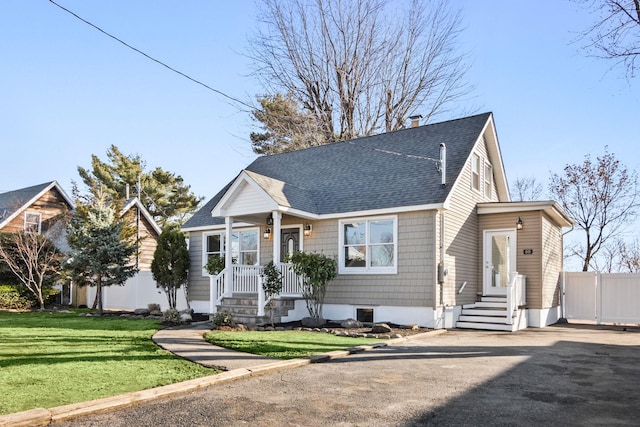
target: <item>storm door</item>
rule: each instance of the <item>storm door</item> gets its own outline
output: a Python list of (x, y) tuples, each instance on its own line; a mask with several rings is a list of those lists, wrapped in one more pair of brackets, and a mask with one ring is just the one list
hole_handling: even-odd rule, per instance
[(484, 268), (483, 287), (483, 295), (506, 295), (506, 290), (512, 273), (516, 272), (516, 230), (498, 230), (496, 231), (485, 231), (484, 236), (483, 264)]

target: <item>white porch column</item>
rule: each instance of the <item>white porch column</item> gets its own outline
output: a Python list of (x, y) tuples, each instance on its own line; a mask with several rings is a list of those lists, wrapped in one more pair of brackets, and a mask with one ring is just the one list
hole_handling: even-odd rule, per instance
[(225, 219), (225, 229), (226, 233), (225, 238), (225, 267), (226, 271), (225, 278), (225, 288), (224, 295), (228, 297), (232, 296), (233, 283), (232, 260), (232, 246), (231, 242), (232, 238), (233, 221), (233, 217), (226, 216)]
[(281, 238), (281, 222), (282, 216), (279, 211), (272, 211), (273, 223), (273, 261), (276, 266), (281, 262), (280, 256)]

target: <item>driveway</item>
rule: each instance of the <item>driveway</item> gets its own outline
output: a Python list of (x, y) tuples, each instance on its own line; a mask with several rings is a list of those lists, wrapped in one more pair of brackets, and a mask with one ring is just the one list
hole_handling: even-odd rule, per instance
[(335, 426), (502, 425), (638, 425), (640, 420), (640, 329), (632, 328), (562, 325), (513, 333), (453, 330), (445, 334), (411, 340), (401, 346), (390, 346), (328, 362), (275, 372), (210, 387), (199, 391), (130, 408), (91, 416), (56, 425), (83, 426), (302, 426)]

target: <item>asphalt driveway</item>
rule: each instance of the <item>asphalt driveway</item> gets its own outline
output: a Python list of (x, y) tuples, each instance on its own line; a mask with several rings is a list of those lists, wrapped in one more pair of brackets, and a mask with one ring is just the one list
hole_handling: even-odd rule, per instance
[(445, 334), (412, 340), (400, 346), (389, 346), (320, 364), (314, 364), (217, 385), (199, 391), (125, 409), (90, 416), (55, 425), (84, 426), (317, 426), (334, 425), (338, 426), (499, 425), (640, 425), (640, 329), (633, 328), (563, 325), (512, 333), (454, 330)]

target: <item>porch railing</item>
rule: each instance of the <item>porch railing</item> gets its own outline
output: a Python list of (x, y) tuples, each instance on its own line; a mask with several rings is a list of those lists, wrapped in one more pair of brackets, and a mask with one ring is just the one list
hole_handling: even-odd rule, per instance
[[(245, 265), (239, 265), (233, 264), (231, 270), (231, 288), (227, 290), (227, 268), (215, 276), (210, 276), (210, 313), (215, 313), (217, 305), (221, 303), (223, 297), (229, 297), (235, 294), (257, 294), (259, 303), (259, 315), (264, 312), (264, 307), (269, 301), (265, 300), (265, 296), (262, 287), (262, 280), (263, 266)], [(283, 286), (280, 296), (301, 296), (300, 279), (293, 271), (291, 264), (284, 263), (280, 263), (279, 267), (282, 277)]]
[(526, 305), (526, 276), (513, 272), (511, 278), (511, 279), (507, 287), (507, 299), (506, 324), (513, 325), (513, 317), (519, 307)]

